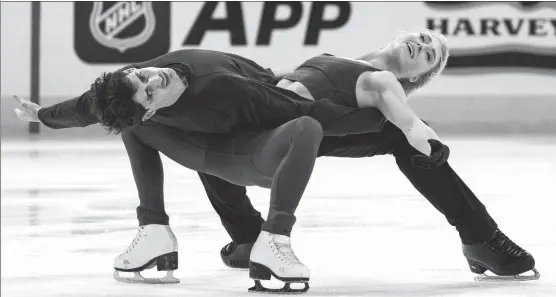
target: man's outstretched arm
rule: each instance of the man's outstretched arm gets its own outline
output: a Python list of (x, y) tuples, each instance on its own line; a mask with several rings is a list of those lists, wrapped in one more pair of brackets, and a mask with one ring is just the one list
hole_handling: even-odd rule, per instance
[(48, 107), (43, 107), (17, 96), (15, 98), (19, 104), (19, 108), (15, 110), (16, 113), (21, 120), (26, 121), (41, 122), (46, 126), (53, 129), (58, 129), (76, 127), (83, 127), (100, 122), (94, 100), (90, 94), (90, 90), (80, 96)]

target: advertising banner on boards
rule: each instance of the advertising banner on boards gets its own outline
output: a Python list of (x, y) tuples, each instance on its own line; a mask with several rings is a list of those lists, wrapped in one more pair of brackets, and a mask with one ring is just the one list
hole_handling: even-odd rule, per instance
[[(272, 33), (293, 30), (297, 27), (305, 27), (302, 35), (290, 39), (305, 47), (319, 46), (319, 37), (330, 31), (354, 31), (362, 38), (367, 38), (401, 28), (412, 30), (423, 28), (437, 31), (449, 37), (452, 49), (448, 69), (465, 69), (510, 68), (556, 69), (556, 4), (545, 2), (438, 2), (418, 3), (423, 13), (403, 7), (414, 3), (393, 3), (380, 7), (380, 3), (316, 2), (306, 5), (300, 2), (276, 2), (254, 3), (231, 2), (173, 3), (175, 11), (181, 15), (184, 23), (189, 19), (189, 30), (176, 31), (184, 36), (178, 47), (203, 47), (204, 38), (223, 33), (230, 35), (222, 41), (221, 47), (236, 48), (263, 47), (271, 53), (276, 43), (286, 41), (272, 41)], [(136, 62), (155, 57), (170, 50), (170, 3), (164, 2), (76, 2), (74, 11), (75, 29), (75, 51), (84, 62), (96, 63), (111, 63)], [(342, 43), (330, 48), (331, 51), (342, 51), (339, 47), (359, 43), (354, 40), (347, 44)], [(365, 17), (366, 26), (355, 26), (358, 16)], [(385, 22), (373, 15), (378, 13), (387, 15), (389, 19)], [(335, 11), (334, 17), (325, 17), (326, 9)], [(256, 15), (251, 13), (256, 5), (260, 13)], [(553, 14), (534, 13), (543, 9)], [(369, 11), (367, 15), (354, 12)], [(408, 20), (409, 15), (413, 16), (414, 20)], [(306, 24), (301, 21), (304, 16)]]
[[(382, 46), (404, 31), (416, 31), (425, 28), (441, 32), (448, 37), (451, 53), (446, 72), (417, 94), (472, 94), (529, 93), (524, 84), (534, 93), (543, 94), (552, 93), (549, 86), (556, 84), (556, 3), (546, 2), (328, 2), (99, 2), (43, 3), (43, 63), (43, 69), (57, 68), (61, 70), (80, 73), (75, 86), (87, 86), (100, 72), (113, 70), (129, 63), (148, 60), (170, 51), (185, 48), (199, 48), (231, 52), (251, 58), (265, 67), (278, 68), (292, 67), (313, 56), (325, 53), (354, 58)], [(56, 74), (46, 77), (45, 92), (52, 93), (47, 81), (60, 81)]]

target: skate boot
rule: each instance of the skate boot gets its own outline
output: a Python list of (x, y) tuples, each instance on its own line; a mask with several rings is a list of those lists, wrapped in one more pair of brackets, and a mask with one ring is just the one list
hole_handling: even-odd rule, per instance
[[(308, 268), (298, 260), (293, 251), (290, 244), (290, 238), (287, 236), (270, 233), (262, 230), (259, 236), (253, 247), (250, 256), (249, 269), (249, 277), (255, 280), (255, 286), (249, 289), (250, 292), (290, 293), (302, 293), (308, 291), (309, 287), (308, 282), (310, 278), (310, 272)], [(262, 286), (260, 280), (270, 280), (272, 275), (277, 279), (286, 283), (282, 289), (269, 289)], [(305, 287), (302, 289), (291, 289), (290, 283), (304, 283)]]
[[(169, 283), (179, 283), (179, 279), (173, 277), (173, 271), (178, 268), (178, 248), (177, 239), (168, 225), (161, 225), (151, 224), (139, 227), (137, 235), (125, 252), (116, 257), (114, 264), (114, 279), (121, 282), (136, 283), (164, 284)], [(161, 278), (144, 278), (139, 272), (155, 267), (156, 265), (158, 271), (167, 271), (166, 277)], [(123, 277), (118, 274), (121, 272), (134, 272), (134, 277)]]
[[(493, 234), (491, 238), (485, 242), (467, 245), (463, 245), (463, 251), (464, 255), (467, 259), (471, 272), (482, 275), (475, 277), (475, 280), (516, 280), (520, 281), (525, 280), (534, 280), (539, 279), (540, 275), (535, 268), (535, 261), (531, 254), (526, 251), (513, 242), (503, 233), (497, 229)], [(488, 270), (497, 276), (488, 276), (483, 273)], [(533, 275), (519, 275), (530, 270), (535, 274)]]
[(249, 268), (249, 260), (250, 254), (254, 244), (254, 242), (248, 243), (238, 244), (232, 241), (223, 247), (220, 252), (223, 263), (227, 266), (231, 268), (236, 268), (245, 269)]

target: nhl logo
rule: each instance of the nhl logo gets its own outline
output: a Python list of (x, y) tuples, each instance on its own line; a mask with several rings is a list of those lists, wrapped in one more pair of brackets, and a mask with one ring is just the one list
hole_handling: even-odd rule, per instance
[(122, 53), (131, 48), (140, 46), (146, 42), (152, 35), (155, 29), (156, 21), (151, 2), (117, 2), (111, 6), (104, 2), (95, 2), (89, 20), (89, 25), (92, 36), (101, 44), (107, 47), (116, 49)]
[(140, 62), (152, 59), (169, 52), (170, 44), (171, 2), (137, 2), (133, 1), (119, 2), (97, 2), (75, 1), (74, 6), (74, 47), (76, 55), (84, 62), (98, 64), (114, 63), (116, 64)]

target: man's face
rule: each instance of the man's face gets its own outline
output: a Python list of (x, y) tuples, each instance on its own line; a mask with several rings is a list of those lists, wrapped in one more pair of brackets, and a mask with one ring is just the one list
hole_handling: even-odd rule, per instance
[(441, 61), (442, 49), (442, 44), (440, 40), (426, 31), (425, 32), (404, 34), (393, 40), (389, 46), (393, 57), (398, 58), (399, 62), (398, 77), (418, 77), (434, 68)]
[(131, 68), (124, 71), (128, 79), (130, 79), (136, 89), (133, 99), (134, 101), (144, 107), (147, 111), (143, 119), (143, 121), (153, 116), (158, 109), (170, 106), (175, 103), (180, 96), (187, 88), (187, 82), (181, 79), (174, 70), (170, 68), (163, 68), (150, 67), (138, 69), (136, 68)]

